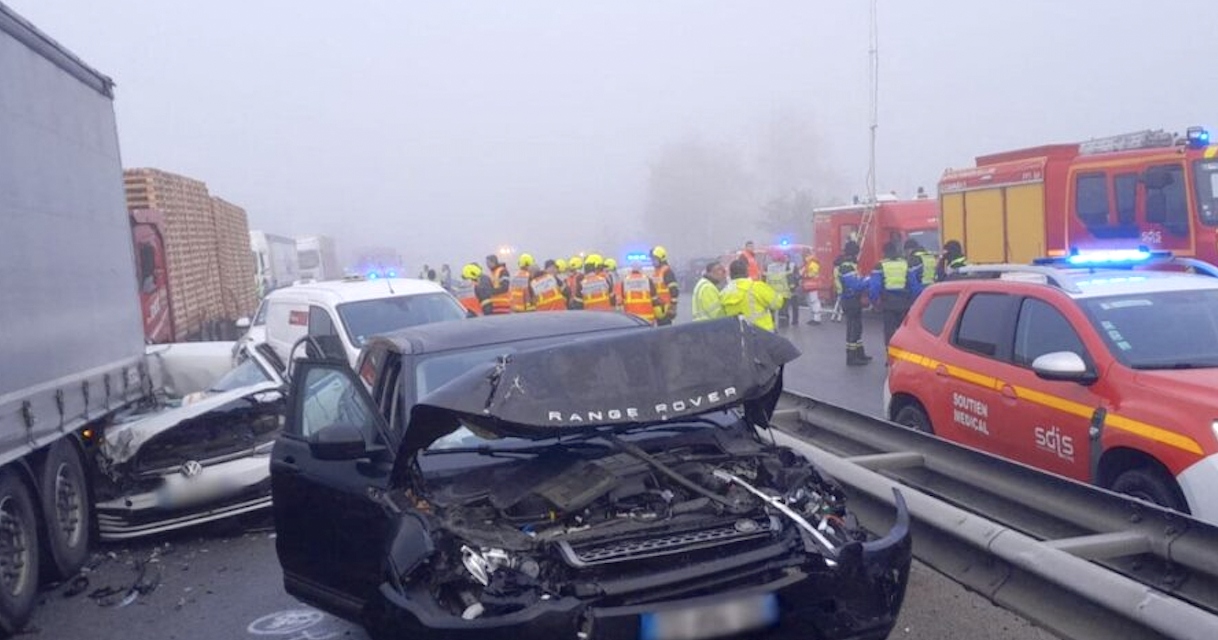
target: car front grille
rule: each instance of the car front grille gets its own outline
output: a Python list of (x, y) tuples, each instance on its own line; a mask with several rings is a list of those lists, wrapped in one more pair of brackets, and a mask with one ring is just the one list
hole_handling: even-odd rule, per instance
[(573, 545), (566, 541), (561, 541), (557, 544), (568, 565), (579, 568), (643, 559), (686, 552), (740, 542), (770, 535), (772, 526), (769, 519), (741, 519), (733, 523), (706, 528), (659, 535)]

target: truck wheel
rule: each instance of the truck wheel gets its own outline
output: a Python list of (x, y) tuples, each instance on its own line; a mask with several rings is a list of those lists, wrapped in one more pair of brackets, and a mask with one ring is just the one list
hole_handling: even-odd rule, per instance
[(90, 501), (82, 462), (75, 448), (64, 438), (50, 447), (42, 471), (40, 491), (45, 522), (48, 569), (53, 578), (65, 580), (76, 574), (87, 560), (91, 529)]
[(25, 483), (11, 470), (0, 470), (0, 630), (7, 636), (15, 633), (24, 627), (33, 611), (39, 584), (39, 563), (37, 522), (34, 510), (33, 500)]
[(933, 434), (934, 432), (932, 424), (929, 418), (922, 409), (915, 404), (909, 404), (898, 411), (893, 421), (900, 425), (905, 426), (913, 430), (929, 434)]
[(1157, 505), (1184, 513), (1189, 513), (1188, 506), (1176, 481), (1165, 472), (1155, 467), (1140, 467), (1121, 473), (1114, 481), (1111, 487), (1113, 491), (1135, 497)]

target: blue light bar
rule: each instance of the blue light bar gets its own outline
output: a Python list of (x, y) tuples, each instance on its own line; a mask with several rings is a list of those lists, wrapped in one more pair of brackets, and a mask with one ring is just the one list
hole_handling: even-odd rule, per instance
[(790, 240), (785, 238), (784, 238), (780, 240), (780, 245), (783, 247), (788, 247), (790, 244)]
[(628, 262), (632, 262), (636, 261), (641, 262), (649, 262), (651, 257), (646, 253), (631, 253), (627, 254), (626, 258)]
[(1154, 255), (1150, 252), (1142, 249), (1119, 249), (1113, 250), (1094, 251), (1072, 255), (1067, 258), (1068, 263), (1075, 266), (1092, 265), (1107, 265), (1119, 263), (1134, 263), (1147, 261)]
[(377, 279), (380, 275), (375, 271), (370, 271), (367, 275), (367, 279), (373, 280)]
[(1190, 147), (1199, 148), (1209, 146), (1211, 138), (1209, 131), (1201, 127), (1190, 127), (1187, 131), (1187, 140)]
[(386, 273), (387, 277), (391, 278), (395, 278), (397, 277), (397, 273), (395, 270), (391, 270)]

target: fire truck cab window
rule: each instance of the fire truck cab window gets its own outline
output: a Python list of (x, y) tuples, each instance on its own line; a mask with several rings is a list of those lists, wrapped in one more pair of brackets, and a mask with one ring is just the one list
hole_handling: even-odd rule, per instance
[(1109, 225), (1109, 199), (1106, 174), (1101, 173), (1079, 174), (1076, 180), (1076, 192), (1075, 197), (1076, 215), (1088, 228), (1105, 227)]
[(1194, 167), (1194, 176), (1196, 187), (1196, 193), (1198, 205), (1198, 213), (1201, 223), (1210, 226), (1218, 226), (1218, 160), (1211, 161), (1196, 161)]
[(1118, 174), (1114, 179), (1117, 216), (1119, 225), (1136, 225), (1136, 204), (1137, 186), (1139, 181), (1137, 173)]
[(1153, 166), (1143, 174), (1143, 180), (1146, 190), (1146, 216), (1147, 222), (1163, 224), (1167, 231), (1175, 235), (1187, 235), (1189, 230), (1188, 219), (1188, 205), (1184, 181), (1183, 167), (1177, 164)]
[(150, 243), (139, 243), (138, 248), (140, 258), (139, 263), (139, 275), (141, 282), (141, 288), (144, 293), (150, 293), (155, 289), (156, 283), (155, 279), (156, 263), (155, 249)]

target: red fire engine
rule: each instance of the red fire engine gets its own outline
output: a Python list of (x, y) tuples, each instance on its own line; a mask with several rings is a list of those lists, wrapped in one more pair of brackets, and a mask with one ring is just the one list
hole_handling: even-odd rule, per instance
[(960, 240), (971, 263), (1027, 263), (1038, 257), (1067, 255), (1071, 248), (1092, 249), (1144, 247), (1218, 263), (1218, 146), (1211, 146), (1208, 131), (1194, 126), (1183, 138), (1164, 131), (1147, 131), (1073, 144), (1052, 145), (979, 157), (976, 168), (946, 171), (939, 185), (943, 240)]
[(816, 209), (813, 213), (814, 239), (814, 253), (821, 266), (819, 289), (823, 301), (832, 302), (834, 298), (833, 263), (848, 241), (854, 240), (860, 243), (859, 269), (865, 275), (871, 271), (880, 258), (883, 244), (893, 240), (900, 248), (908, 238), (917, 240), (924, 249), (936, 254), (940, 251), (938, 210), (936, 201), (926, 198), (902, 201), (892, 196), (879, 196), (872, 219), (867, 226), (864, 239), (860, 239), (867, 206), (860, 204)]

